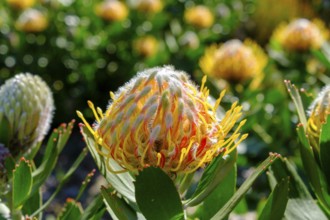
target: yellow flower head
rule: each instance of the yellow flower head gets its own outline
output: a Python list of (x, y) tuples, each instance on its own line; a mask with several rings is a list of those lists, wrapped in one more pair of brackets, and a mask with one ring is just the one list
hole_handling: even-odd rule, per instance
[(11, 7), (22, 10), (26, 9), (34, 5), (36, 1), (37, 0), (7, 0), (8, 3)]
[(243, 44), (240, 40), (231, 40), (219, 46), (213, 45), (206, 49), (204, 56), (200, 60), (200, 66), (203, 72), (208, 75), (214, 78), (219, 79), (224, 79), (228, 81), (235, 82), (242, 82), (248, 79), (254, 78), (255, 82), (257, 81), (261, 81), (263, 77), (263, 69), (266, 65), (267, 61), (267, 57), (261, 48), (255, 43), (250, 40), (245, 40)]
[(152, 36), (146, 36), (136, 40), (134, 43), (134, 48), (137, 52), (139, 54), (145, 57), (150, 57), (154, 55), (157, 51), (158, 47), (158, 42), (156, 38)]
[(96, 6), (95, 10), (97, 15), (104, 19), (104, 20), (111, 21), (121, 21), (127, 18), (128, 14), (128, 10), (127, 6), (123, 3), (119, 1), (115, 0), (105, 0)]
[(310, 116), (308, 120), (307, 127), (307, 133), (312, 144), (313, 146), (313, 142), (318, 143), (319, 142), (320, 130), (322, 126), (326, 121), (327, 117), (330, 113), (330, 87), (329, 85), (325, 87), (324, 87), (312, 104), (311, 103), (310, 110)]
[(48, 24), (48, 20), (46, 16), (41, 12), (35, 9), (27, 9), (20, 15), (16, 23), (16, 28), (19, 30), (26, 32), (41, 32), (45, 30), (47, 28)]
[(163, 6), (163, 4), (161, 0), (139, 0), (137, 5), (137, 9), (142, 12), (154, 14), (152, 13), (156, 13), (162, 10)]
[(198, 28), (208, 28), (212, 26), (214, 22), (214, 17), (212, 13), (208, 7), (201, 5), (197, 5), (199, 6), (196, 6), (186, 9), (184, 15), (185, 20), (187, 23), (192, 25)]
[(296, 19), (287, 24), (284, 23), (279, 25), (275, 30), (273, 34), (272, 38), (275, 42), (279, 42), (281, 46), (285, 49), (289, 51), (305, 51), (311, 49), (317, 49), (321, 47), (328, 37), (329, 34), (325, 27), (324, 23), (321, 21), (316, 19), (312, 22), (306, 19), (300, 18), (301, 19)]
[[(220, 154), (225, 155), (231, 152), (247, 135), (240, 135), (239, 130), (246, 120), (241, 122), (233, 133), (229, 135), (230, 131), (241, 116), (241, 107), (234, 103), (231, 108), (222, 119), (217, 118), (216, 111), (225, 92), (222, 92), (219, 98), (213, 106), (207, 102), (209, 91), (204, 85), (207, 77), (203, 78), (202, 86), (199, 90), (189, 79), (188, 75), (184, 72), (175, 70), (171, 67), (157, 67), (143, 71), (122, 87), (115, 93), (109, 93), (112, 99), (104, 115), (99, 108), (95, 109), (92, 103), (88, 102), (96, 117), (96, 124), (92, 129), (81, 113), (77, 112), (81, 119), (94, 136), (95, 140), (101, 147), (98, 151), (104, 158), (114, 160), (124, 168), (121, 172), (129, 171), (136, 172), (148, 166), (154, 166), (162, 168), (166, 173), (190, 173), (210, 162), (214, 157)], [(112, 173), (114, 171), (108, 164), (108, 168)]]

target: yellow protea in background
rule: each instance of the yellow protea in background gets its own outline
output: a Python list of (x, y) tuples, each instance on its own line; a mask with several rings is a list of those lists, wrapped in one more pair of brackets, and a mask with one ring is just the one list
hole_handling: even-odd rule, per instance
[(36, 0), (7, 0), (8, 4), (12, 7), (17, 9), (22, 10), (26, 9), (32, 6), (36, 3)]
[(312, 21), (302, 18), (292, 20), (289, 24), (285, 23), (280, 24), (275, 30), (272, 36), (271, 40), (277, 42), (285, 49), (289, 51), (306, 51), (310, 49), (319, 49), (322, 45), (329, 37), (329, 33), (326, 29), (325, 25), (321, 20), (315, 19)]
[(144, 36), (134, 41), (133, 45), (136, 52), (140, 55), (146, 57), (150, 57), (154, 55), (157, 52), (158, 48), (158, 41), (155, 37), (151, 36)]
[(127, 18), (129, 12), (127, 7), (123, 2), (116, 0), (106, 0), (96, 5), (96, 6), (95, 10), (96, 14), (105, 20), (110, 21), (121, 21)]
[(306, 132), (310, 141), (311, 144), (314, 149), (314, 150), (319, 151), (319, 147), (318, 146), (320, 136), (320, 132), (322, 125), (327, 122), (326, 121), (327, 118), (330, 113), (330, 85), (326, 85), (319, 94), (317, 98), (314, 100), (309, 109), (309, 116), (310, 114), (307, 124), (307, 128)]
[(19, 30), (26, 32), (41, 32), (45, 30), (47, 28), (48, 24), (48, 20), (46, 16), (41, 12), (35, 9), (27, 9), (21, 14), (16, 22), (16, 28)]
[(162, 10), (163, 6), (163, 2), (160, 0), (138, 0), (137, 5), (137, 7), (138, 11), (139, 11), (152, 14), (156, 13)]
[(207, 7), (203, 5), (198, 5), (186, 9), (184, 13), (184, 18), (187, 23), (192, 25), (198, 28), (208, 28), (212, 26), (214, 22), (214, 16), (210, 9)]
[(241, 135), (239, 131), (245, 120), (239, 124), (232, 134), (229, 133), (241, 116), (241, 107), (234, 103), (231, 108), (222, 119), (217, 117), (216, 111), (224, 94), (224, 90), (214, 105), (208, 103), (209, 90), (204, 85), (207, 77), (204, 77), (200, 90), (193, 84), (186, 73), (167, 66), (148, 69), (138, 74), (115, 93), (110, 93), (111, 101), (105, 113), (99, 108), (95, 109), (94, 105), (89, 101), (89, 105), (93, 111), (97, 122), (92, 128), (79, 111), (78, 115), (93, 135), (96, 141), (101, 147), (97, 150), (102, 157), (106, 159), (108, 168), (112, 172), (117, 172), (109, 165), (110, 159), (114, 160), (124, 169), (118, 172), (131, 171), (135, 173), (149, 166), (159, 167), (168, 173), (180, 174), (193, 172), (208, 163), (215, 157), (220, 154), (226, 155), (233, 151), (240, 142), (245, 139), (247, 135)]
[(1, 132), (0, 137), (0, 143), (1, 143), (10, 150), (10, 152), (14, 157), (25, 152), (35, 145), (38, 142), (42, 141), (49, 129), (51, 121), (53, 116), (54, 104), (52, 93), (46, 83), (38, 76), (27, 73), (28, 74), (19, 74), (5, 82), (5, 84), (0, 87), (0, 128)]
[(243, 44), (240, 40), (234, 39), (235, 40), (230, 40), (218, 46), (216, 45), (212, 45), (208, 48), (206, 50), (204, 54), (201, 58), (199, 63), (201, 68), (204, 73), (216, 79), (223, 79), (230, 82), (243, 82), (249, 79), (253, 79), (253, 84), (257, 85), (262, 80), (264, 75), (263, 70), (267, 63), (268, 58), (260, 46), (250, 40), (245, 40)]

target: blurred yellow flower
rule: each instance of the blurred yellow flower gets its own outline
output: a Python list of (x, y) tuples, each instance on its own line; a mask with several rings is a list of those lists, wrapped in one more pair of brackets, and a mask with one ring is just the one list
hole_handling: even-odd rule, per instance
[(22, 10), (25, 9), (26, 9), (32, 6), (36, 3), (36, 0), (7, 0), (8, 3), (11, 7)]
[(41, 32), (45, 30), (47, 28), (48, 24), (48, 20), (46, 16), (41, 12), (35, 9), (27, 9), (21, 14), (16, 22), (16, 28), (19, 30), (26, 32)]
[(163, 4), (161, 0), (138, 0), (137, 7), (138, 10), (142, 12), (149, 13), (156, 13), (162, 10), (163, 6)]
[(97, 15), (104, 19), (104, 20), (111, 21), (121, 21), (127, 18), (128, 14), (128, 9), (126, 5), (120, 1), (114, 0), (105, 0), (97, 5), (95, 9)]
[[(226, 155), (233, 151), (240, 142), (245, 139), (247, 135), (242, 135), (238, 132), (245, 122), (244, 119), (230, 135), (229, 133), (241, 116), (241, 107), (234, 103), (231, 108), (222, 119), (217, 117), (216, 111), (224, 94), (224, 90), (213, 106), (207, 102), (209, 91), (204, 85), (207, 77), (203, 78), (202, 85), (199, 90), (189, 79), (188, 75), (184, 72), (175, 70), (171, 67), (155, 67), (139, 73), (115, 93), (110, 93), (111, 101), (105, 113), (99, 108), (95, 109), (93, 103), (89, 101), (88, 104), (93, 111), (96, 119), (93, 129), (78, 110), (77, 114), (94, 136), (95, 140), (101, 147), (98, 151), (101, 156), (108, 160), (112, 159), (122, 166), (123, 170), (118, 172), (132, 171), (137, 172), (148, 166), (154, 166), (162, 168), (165, 172), (177, 174), (193, 172), (208, 163), (219, 154)], [(109, 171), (115, 172), (108, 163)]]
[(184, 18), (187, 23), (192, 25), (198, 28), (208, 28), (213, 25), (214, 21), (214, 17), (212, 13), (208, 7), (202, 5), (198, 5), (190, 8), (187, 8), (184, 13)]
[(310, 116), (308, 120), (307, 127), (307, 134), (312, 146), (315, 148), (313, 149), (319, 150), (318, 147), (320, 132), (321, 126), (325, 123), (327, 118), (330, 113), (330, 86), (328, 85), (329, 86), (325, 86), (319, 94), (317, 98), (314, 100), (309, 109), (310, 110), (309, 114)]
[(147, 36), (137, 39), (134, 43), (134, 48), (137, 52), (138, 54), (143, 56), (146, 57), (150, 57), (154, 55), (157, 52), (158, 48), (158, 42), (156, 38), (152, 36)]
[(273, 34), (271, 39), (278, 43), (285, 49), (289, 51), (305, 51), (311, 49), (317, 49), (321, 47), (324, 42), (328, 39), (329, 33), (326, 29), (325, 25), (321, 20), (315, 19), (311, 22), (309, 19), (299, 18), (301, 19), (296, 19), (290, 22), (289, 24), (285, 23), (280, 24), (275, 30)]
[(216, 79), (223, 79), (232, 82), (242, 82), (249, 79), (253, 79), (253, 83), (255, 87), (260, 83), (264, 75), (263, 70), (267, 63), (268, 58), (260, 46), (250, 40), (245, 40), (243, 44), (240, 40), (234, 39), (235, 40), (230, 40), (219, 46), (213, 45), (206, 49), (204, 56), (202, 56), (199, 63), (201, 68), (204, 73)]

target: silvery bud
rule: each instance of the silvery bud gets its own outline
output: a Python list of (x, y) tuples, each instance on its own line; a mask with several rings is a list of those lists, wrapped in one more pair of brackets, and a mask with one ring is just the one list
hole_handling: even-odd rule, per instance
[(9, 150), (11, 154), (15, 157), (21, 153), (25, 152), (35, 145), (38, 142), (42, 141), (46, 133), (48, 132), (53, 115), (54, 105), (53, 97), (49, 87), (47, 85), (39, 76), (29, 74), (29, 73), (24, 74), (22, 73), (6, 81), (0, 88), (0, 143), (4, 144)]

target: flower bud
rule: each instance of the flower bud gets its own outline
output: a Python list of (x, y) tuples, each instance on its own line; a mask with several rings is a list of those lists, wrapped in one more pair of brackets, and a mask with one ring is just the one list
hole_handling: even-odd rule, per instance
[[(213, 106), (207, 101), (209, 92), (204, 85), (207, 77), (203, 78), (202, 85), (199, 90), (186, 73), (167, 66), (148, 69), (139, 73), (115, 93), (111, 95), (112, 99), (105, 114), (99, 114), (91, 104), (96, 120), (96, 125), (92, 128), (79, 111), (78, 115), (93, 135), (100, 147), (95, 146), (102, 157), (109, 163), (112, 158), (125, 170), (115, 171), (108, 163), (107, 168), (112, 172), (120, 172), (131, 171), (136, 173), (146, 167), (151, 166), (159, 167), (168, 173), (190, 173), (207, 164), (215, 157), (220, 154), (225, 155), (233, 151), (236, 147), (247, 135), (239, 135), (239, 129), (246, 121), (242, 121), (233, 133), (229, 135), (230, 131), (241, 116), (241, 107), (235, 103), (227, 113), (220, 119), (217, 115), (217, 109), (224, 94), (223, 92)], [(132, 94), (137, 98), (131, 99)]]
[(152, 36), (146, 36), (136, 40), (134, 43), (134, 48), (139, 55), (146, 57), (150, 57), (154, 55), (157, 52), (158, 48), (158, 42), (156, 38)]
[(212, 13), (208, 7), (201, 5), (197, 5), (199, 6), (196, 6), (186, 9), (184, 14), (184, 18), (187, 23), (192, 25), (198, 28), (208, 28), (212, 26), (214, 22), (214, 17)]
[(25, 10), (19, 17), (16, 23), (16, 28), (19, 30), (26, 32), (40, 32), (44, 31), (47, 27), (48, 25), (48, 21), (45, 15), (41, 12), (35, 9), (27, 9), (29, 10)]
[(306, 132), (313, 148), (319, 151), (319, 147), (318, 145), (320, 136), (320, 132), (322, 125), (327, 122), (326, 121), (327, 118), (330, 113), (330, 87), (329, 85), (325, 87), (324, 87), (315, 100), (314, 100), (309, 109), (309, 114), (310, 116), (308, 120), (307, 130)]
[(260, 82), (263, 77), (263, 69), (266, 65), (267, 61), (267, 57), (261, 48), (255, 43), (249, 40), (245, 40), (243, 44), (240, 40), (230, 40), (219, 46), (213, 45), (206, 49), (204, 56), (200, 59), (200, 66), (202, 70), (205, 74), (209, 75), (214, 78), (219, 79), (223, 79), (232, 82), (242, 82), (249, 79), (259, 80)]
[(289, 51), (305, 51), (311, 49), (319, 49), (326, 40), (329, 34), (325, 27), (324, 23), (321, 21), (316, 19), (312, 22), (307, 19), (300, 18), (292, 21), (288, 24), (283, 23), (279, 25), (274, 32), (273, 37), (272, 35), (272, 40), (279, 43), (285, 49)]
[(95, 10), (97, 15), (104, 19), (104, 20), (111, 21), (121, 21), (125, 19), (128, 15), (128, 9), (126, 5), (120, 1), (114, 0), (105, 0), (97, 5)]
[(25, 74), (19, 74), (5, 82), (5, 84), (0, 87), (0, 131), (6, 131), (7, 136), (1, 135), (0, 143), (4, 144), (9, 149), (11, 154), (15, 157), (21, 153), (25, 152), (32, 147), (38, 142), (42, 141), (49, 129), (53, 114), (54, 106), (52, 93), (46, 83), (38, 76), (27, 73)]

